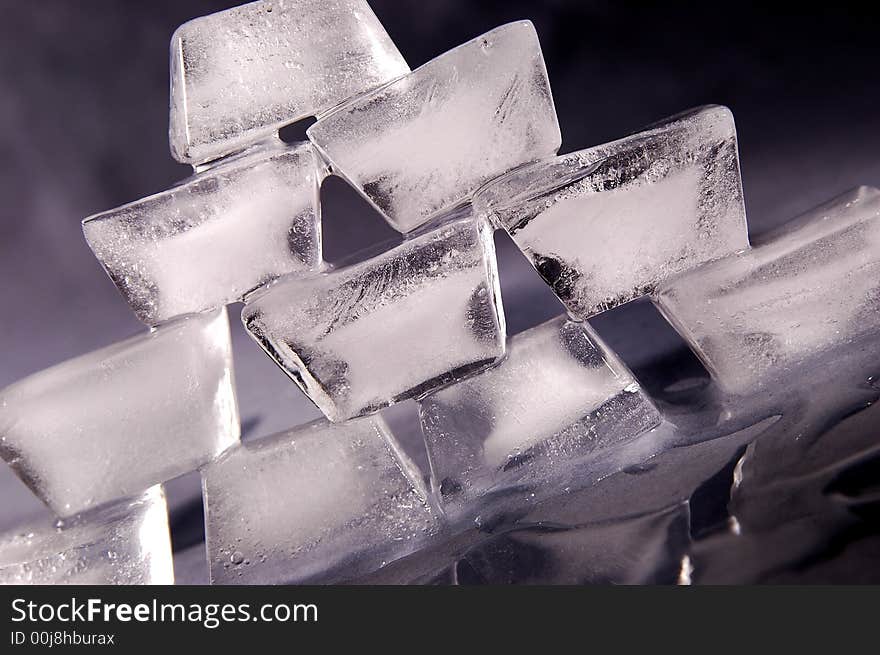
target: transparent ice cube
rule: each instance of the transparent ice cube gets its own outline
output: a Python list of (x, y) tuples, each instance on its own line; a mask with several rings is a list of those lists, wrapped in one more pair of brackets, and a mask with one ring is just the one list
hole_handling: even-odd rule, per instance
[(835, 353), (858, 347), (880, 331), (880, 190), (864, 187), (844, 194), (756, 240), (754, 249), (704, 266), (672, 280), (659, 290), (657, 303), (663, 313), (695, 350), (722, 388), (729, 392), (744, 395), (791, 375), (805, 375), (811, 365), (827, 365)]
[(412, 551), (437, 529), (436, 512), (430, 507), (420, 473), (402, 453), (383, 421), (376, 416), (338, 424), (322, 421), (237, 446), (203, 469), (208, 551), (212, 583), (267, 584), (289, 582), (329, 582), (368, 571)]
[(319, 188), (323, 174), (313, 151), (308, 143), (286, 148), (279, 140), (275, 146), (260, 148), (201, 173), (164, 192), (85, 219), (83, 229), (87, 242), (140, 320), (152, 325), (179, 315), (206, 311), (241, 299), (244, 294), (280, 275), (317, 268), (321, 260)]
[(49, 585), (66, 584), (89, 585), (124, 584), (174, 584), (174, 578), (166, 501), (161, 486), (156, 484), (137, 498), (124, 500), (55, 524), (43, 520), (29, 524), (0, 536), (0, 584), (28, 584)]
[(506, 357), (499, 364), (481, 374), (428, 395), (420, 401), (420, 413), (432, 471), (432, 484), (447, 510), (457, 510), (482, 495), (516, 486), (527, 487), (543, 492), (566, 477), (566, 473), (587, 455), (632, 439), (659, 424), (661, 416), (622, 362), (607, 348), (588, 325), (558, 317), (509, 339)]
[(234, 390), (229, 327), (225, 309), (210, 314), (189, 317), (165, 325), (153, 331), (76, 358), (27, 377), (0, 391), (0, 455), (12, 466), (18, 475), (58, 516), (69, 516), (112, 500), (137, 494), (154, 484), (194, 470), (237, 441), (240, 429)]
[(543, 58), (535, 29), (529, 21), (523, 21), (501, 26), (434, 59), (403, 78), (351, 102), (325, 116), (307, 130), (308, 135), (333, 166), (334, 171), (347, 179), (374, 204), (394, 228), (404, 233), (418, 227), (436, 215), (468, 199), (471, 193), (490, 179), (524, 163), (554, 154), (562, 142)]
[(475, 209), (506, 229), (548, 284), (575, 315), (585, 318), (652, 292), (664, 279), (700, 264), (749, 247), (733, 118), (727, 107), (708, 106), (674, 116), (633, 136), (520, 169), (489, 185), (474, 200)]
[(409, 72), (409, 68), (365, 0), (268, 0), (251, 3), (192, 20), (179, 27), (171, 39), (171, 105), (169, 134), (172, 154), (178, 161), (195, 164), (218, 158), (270, 135), (286, 123), (321, 114), (351, 96), (368, 91)]
[(370, 413), (467, 375), (494, 362), (504, 352), (505, 326), (499, 290), (492, 232), (487, 224), (467, 216), (408, 240), (381, 255), (350, 267), (308, 277), (281, 280), (249, 298), (241, 316), (249, 333), (333, 422)]

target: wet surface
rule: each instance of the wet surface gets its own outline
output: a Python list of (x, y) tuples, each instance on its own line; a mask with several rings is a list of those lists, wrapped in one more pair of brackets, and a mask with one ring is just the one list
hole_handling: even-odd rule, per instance
[[(878, 377), (880, 346), (880, 338), (831, 363), (818, 361), (798, 379), (748, 398), (725, 398), (705, 375), (695, 376), (691, 352), (681, 351), (634, 372), (649, 381), (665, 423), (636, 440), (552, 472), (552, 482), (539, 488), (505, 489), (474, 505), (420, 551), (370, 574), (352, 579), (336, 570), (332, 576), (362, 584), (607, 584), (874, 583), (880, 581), (880, 414)], [(174, 544), (190, 547), (176, 551), (178, 582), (204, 582), (202, 545), (191, 538)], [(417, 427), (414, 412), (397, 410), (390, 422), (403, 440)], [(193, 506), (177, 513), (174, 534), (183, 534), (197, 517)], [(668, 373), (665, 387), (659, 371)]]
[[(880, 556), (880, 408), (875, 403), (880, 394), (875, 371), (863, 362), (878, 362), (880, 339), (835, 362), (816, 366), (786, 387), (744, 398), (724, 398), (707, 378), (675, 379), (655, 397), (668, 422), (630, 445), (559, 472), (559, 494), (547, 489), (518, 490), (475, 510), (475, 517), (450, 529), (446, 539), (363, 580), (367, 582), (424, 582), (470, 584), (696, 583), (843, 582), (877, 582)], [(668, 361), (666, 371), (675, 371), (674, 361)]]

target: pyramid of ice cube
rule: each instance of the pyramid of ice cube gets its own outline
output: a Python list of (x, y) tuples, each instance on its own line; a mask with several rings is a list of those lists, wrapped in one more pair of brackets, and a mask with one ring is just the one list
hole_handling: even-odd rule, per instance
[[(332, 581), (366, 573), (413, 551), (512, 490), (522, 504), (569, 486), (580, 463), (648, 436), (667, 420), (625, 365), (592, 330), (586, 318), (648, 295), (706, 364), (720, 388), (734, 394), (771, 384), (776, 377), (806, 372), (817, 355), (877, 334), (880, 297), (880, 191), (861, 188), (749, 245), (733, 116), (723, 107), (695, 108), (612, 143), (558, 156), (561, 137), (537, 33), (527, 20), (500, 26), (411, 71), (365, 0), (262, 0), (187, 22), (172, 36), (170, 139), (173, 157), (194, 166), (195, 175), (168, 190), (83, 220), (85, 238), (104, 269), (149, 332), (40, 372), (0, 392), (0, 454), (63, 522), (0, 539), (0, 581), (154, 583), (174, 580), (162, 482), (201, 469), (212, 582)], [(226, 305), (244, 299), (243, 324), (257, 343), (329, 419), (241, 445)], [(322, 261), (319, 187), (328, 174), (346, 179), (406, 238), (401, 245), (350, 267), (332, 268)], [(493, 242), (495, 229), (505, 229), (571, 313), (523, 333), (507, 337)], [(378, 413), (392, 403), (417, 398), (431, 468), (429, 486)], [(307, 142), (287, 146), (277, 136), (280, 126), (314, 115)]]

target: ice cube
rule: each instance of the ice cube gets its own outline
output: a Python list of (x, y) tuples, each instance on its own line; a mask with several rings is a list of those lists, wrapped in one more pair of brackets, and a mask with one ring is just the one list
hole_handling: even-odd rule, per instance
[(169, 134), (172, 154), (179, 162), (196, 164), (217, 158), (272, 135), (283, 125), (310, 116), (320, 115), (351, 96), (366, 92), (409, 72), (408, 66), (365, 0), (268, 0), (254, 2), (192, 20), (178, 27), (171, 40), (171, 104)]
[(209, 310), (241, 299), (244, 294), (281, 275), (318, 268), (321, 262), (319, 187), (323, 174), (315, 154), (308, 143), (286, 148), (279, 140), (275, 146), (260, 148), (190, 178), (174, 188), (124, 206), (87, 218), (82, 226), (89, 245), (140, 320), (152, 325), (176, 316)]
[(228, 322), (225, 309), (210, 314), (194, 316), (167, 324), (155, 330), (68, 361), (32, 375), (0, 391), (0, 454), (26, 483), (58, 516), (69, 516), (110, 501), (139, 493), (152, 485), (196, 469), (237, 441), (239, 433)]
[(664, 279), (705, 262), (749, 247), (748, 243), (734, 123), (729, 109), (710, 105), (668, 119), (633, 136), (522, 168), (489, 185), (474, 200), (474, 208), (505, 228), (558, 296), (575, 315), (585, 318), (652, 292)]
[(448, 510), (457, 511), (481, 495), (516, 486), (526, 486), (545, 492), (565, 477), (565, 473), (586, 456), (632, 439), (660, 423), (659, 413), (623, 364), (586, 323), (578, 323), (559, 317), (510, 338), (504, 361), (481, 374), (431, 394), (420, 401), (420, 413), (432, 471), (432, 484)]
[(42, 585), (75, 584), (79, 585), (136, 584), (174, 584), (174, 578), (166, 503), (161, 485), (155, 485), (135, 499), (128, 499), (67, 520), (59, 524), (39, 521), (0, 536), (0, 584), (35, 584)]
[(491, 228), (483, 222), (467, 216), (405, 241), (399, 246), (359, 264), (310, 277), (281, 280), (249, 298), (241, 316), (249, 333), (333, 422), (374, 412), (388, 405), (413, 397), (485, 367), (504, 354), (505, 331)]
[(468, 199), (472, 192), (492, 178), (522, 164), (556, 153), (562, 140), (538, 38), (530, 21), (522, 21), (501, 26), (440, 56), (402, 78), (370, 94), (358, 98), (318, 120), (306, 132), (339, 174), (351, 182), (379, 209), (394, 228), (402, 232), (410, 231), (438, 214)]
[(202, 470), (209, 559), (212, 583), (269, 584), (287, 582), (329, 582), (361, 574), (412, 551), (437, 529), (436, 512), (430, 507), (420, 474), (402, 453), (383, 421), (376, 416), (338, 424), (322, 421), (237, 446)]
[(745, 395), (792, 374), (806, 375), (810, 365), (833, 364), (834, 353), (858, 347), (880, 330), (880, 190), (865, 187), (848, 192), (760, 238), (751, 251), (706, 265), (667, 283), (658, 293), (658, 305), (667, 318), (696, 351), (720, 386), (730, 393)]

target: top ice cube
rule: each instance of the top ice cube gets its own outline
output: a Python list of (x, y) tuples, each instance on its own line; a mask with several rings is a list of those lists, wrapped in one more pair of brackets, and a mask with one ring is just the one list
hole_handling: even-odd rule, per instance
[(215, 159), (268, 136), (284, 124), (323, 113), (351, 96), (366, 92), (409, 72), (408, 66), (365, 0), (267, 0), (248, 4), (189, 21), (178, 28), (171, 40), (171, 94), (169, 135), (172, 154), (179, 162), (196, 164)]
[(306, 133), (333, 166), (334, 171), (352, 183), (383, 214), (388, 222), (400, 232), (409, 232), (439, 214), (469, 199), (475, 190), (493, 178), (523, 164), (554, 154), (562, 141), (540, 45), (533, 25), (526, 20), (501, 26), (438, 57), (399, 80), (355, 100), (319, 119)]
[(663, 280), (690, 268), (749, 247), (739, 167), (735, 126), (731, 112), (725, 107), (707, 106), (677, 115), (626, 138), (522, 168), (489, 185), (474, 198), (474, 209), (507, 230), (547, 283), (572, 313), (584, 319), (654, 291)]

